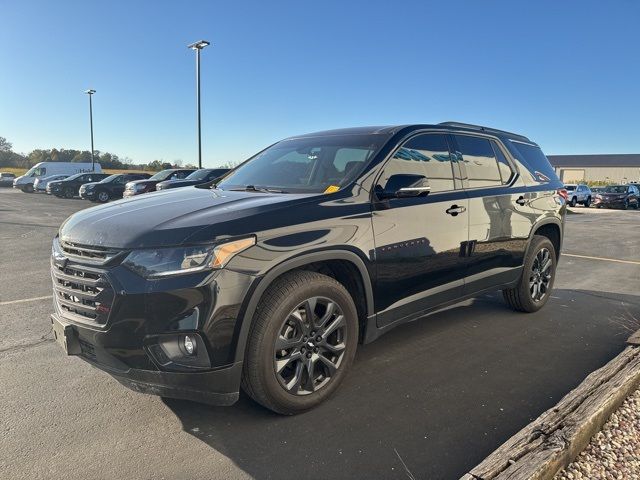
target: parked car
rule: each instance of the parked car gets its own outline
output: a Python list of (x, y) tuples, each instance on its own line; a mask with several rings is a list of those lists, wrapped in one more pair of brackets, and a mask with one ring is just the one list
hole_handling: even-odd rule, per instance
[(185, 188), (165, 191), (77, 212), (63, 223), (52, 245), (52, 275), (54, 286), (53, 331), (67, 354), (80, 356), (136, 391), (229, 406), (238, 399), (240, 386), (256, 401), (278, 413), (292, 414), (311, 409), (332, 394), (350, 369), (358, 343), (368, 343), (400, 324), (415, 320), (442, 307), (491, 290), (502, 290), (507, 304), (517, 311), (535, 312), (545, 305), (551, 294), (562, 243), (566, 201), (558, 192), (563, 186), (539, 146), (524, 136), (488, 128), (448, 122), (444, 124), (344, 129), (297, 136), (276, 143), (231, 172), (214, 188)]
[(177, 179), (160, 182), (155, 186), (157, 191), (183, 187), (199, 185), (214, 181), (221, 178), (231, 170), (229, 169), (199, 169), (190, 174), (182, 180)]
[(15, 174), (11, 173), (4, 172), (0, 172), (0, 187), (9, 187), (13, 186), (13, 181), (16, 179)]
[(16, 178), (13, 183), (14, 188), (20, 189), (24, 192), (31, 193), (34, 191), (34, 184), (36, 179), (58, 174), (71, 176), (75, 174), (87, 172), (99, 173), (103, 172), (99, 163), (95, 163), (92, 167), (92, 163), (68, 162), (40, 162), (35, 165), (23, 175)]
[(126, 182), (148, 178), (152, 175), (144, 173), (132, 173), (130, 174), (115, 174), (105, 178), (98, 182), (86, 183), (80, 187), (79, 194), (81, 198), (90, 200), (96, 202), (105, 203), (112, 199), (122, 198)]
[(47, 186), (49, 182), (54, 181), (61, 180), (65, 179), (69, 177), (69, 175), (52, 175), (47, 177), (37, 178), (34, 182), (34, 190), (38, 192), (45, 192)]
[(630, 207), (637, 209), (639, 206), (640, 191), (635, 185), (610, 185), (605, 188), (604, 192), (600, 193), (595, 196), (594, 205), (598, 208), (604, 207), (609, 208), (616, 207), (626, 209)]
[(80, 173), (71, 176), (63, 180), (49, 182), (49, 184), (46, 191), (58, 197), (71, 198), (78, 196), (81, 185), (87, 183), (99, 181), (109, 176), (109, 174), (103, 173)]
[(564, 187), (567, 191), (568, 195), (568, 201), (570, 206), (574, 208), (577, 204), (581, 204), (588, 208), (592, 201), (593, 195), (590, 188), (586, 185), (580, 184), (565, 184)]
[(167, 169), (159, 172), (147, 179), (130, 182), (126, 184), (123, 196), (124, 198), (156, 191), (156, 185), (160, 182), (170, 180), (178, 180), (185, 179), (187, 176), (195, 171), (194, 169)]

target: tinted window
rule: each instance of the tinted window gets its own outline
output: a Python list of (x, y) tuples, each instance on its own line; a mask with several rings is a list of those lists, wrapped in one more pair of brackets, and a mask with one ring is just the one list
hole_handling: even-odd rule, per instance
[(482, 138), (464, 135), (454, 135), (466, 169), (470, 189), (472, 188), (502, 185), (502, 179), (495, 152), (489, 140)]
[(390, 176), (396, 174), (407, 174), (424, 175), (429, 181), (431, 192), (454, 190), (453, 167), (446, 136), (439, 134), (423, 134), (410, 139), (399, 149), (391, 160), (386, 165), (380, 182), (381, 186), (385, 185)]
[(558, 179), (553, 168), (544, 154), (541, 149), (537, 146), (511, 140), (511, 144), (519, 154), (519, 160), (523, 162), (528, 168), (532, 176), (536, 181), (543, 182), (548, 182), (552, 179)]

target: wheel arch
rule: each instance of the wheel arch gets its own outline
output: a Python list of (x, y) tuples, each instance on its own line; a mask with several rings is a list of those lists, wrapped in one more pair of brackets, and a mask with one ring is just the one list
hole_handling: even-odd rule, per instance
[(535, 235), (539, 235), (547, 237), (552, 243), (556, 252), (556, 260), (559, 259), (562, 246), (563, 235), (562, 222), (556, 218), (548, 218), (534, 225), (528, 242), (527, 251), (532, 240)]
[[(361, 338), (364, 338), (364, 330), (368, 324), (367, 319), (374, 316), (373, 288), (370, 274), (365, 263), (359, 255), (349, 250), (333, 249), (306, 253), (283, 261), (273, 267), (264, 274), (250, 292), (241, 316), (241, 323), (236, 343), (235, 362), (243, 361), (245, 353), (246, 345), (255, 312), (262, 297), (271, 284), (279, 277), (288, 272), (299, 269), (307, 269), (323, 273), (323, 268), (335, 268), (339, 265), (345, 266), (350, 265), (354, 272), (358, 272), (359, 276), (355, 279), (358, 284), (346, 285), (341, 281), (351, 295), (358, 310)], [(363, 302), (359, 304), (358, 298), (353, 295), (356, 288), (362, 288)], [(340, 281), (334, 274), (330, 276)], [(348, 273), (343, 271), (343, 275)]]

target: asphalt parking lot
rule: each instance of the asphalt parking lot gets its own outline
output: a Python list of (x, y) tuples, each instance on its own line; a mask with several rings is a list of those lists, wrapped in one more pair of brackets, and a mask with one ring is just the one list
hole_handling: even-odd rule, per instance
[(65, 357), (52, 338), (48, 316), (51, 309), (50, 242), (61, 222), (69, 215), (92, 204), (79, 200), (66, 200), (0, 188), (0, 408), (0, 478), (108, 478), (201, 479), (270, 478), (386, 478), (445, 479), (458, 478), (519, 429), (555, 403), (589, 374), (621, 351), (632, 327), (640, 322), (640, 211), (617, 211), (577, 208), (567, 219), (565, 243), (553, 297), (544, 310), (530, 316), (509, 311), (498, 295), (487, 295), (457, 305), (422, 320), (396, 329), (372, 344), (359, 348), (354, 368), (337, 395), (314, 411), (294, 417), (279, 417), (243, 397), (234, 407), (218, 408), (133, 393), (77, 358)]

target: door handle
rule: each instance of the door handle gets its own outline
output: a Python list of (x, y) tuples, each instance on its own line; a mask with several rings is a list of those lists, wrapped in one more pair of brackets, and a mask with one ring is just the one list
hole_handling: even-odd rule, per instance
[(519, 205), (524, 206), (526, 202), (525, 198), (522, 196), (521, 196), (514, 202), (517, 203)]
[(460, 213), (466, 212), (466, 208), (462, 206), (458, 206), (454, 204), (449, 208), (446, 211), (446, 213), (452, 216), (456, 216)]

